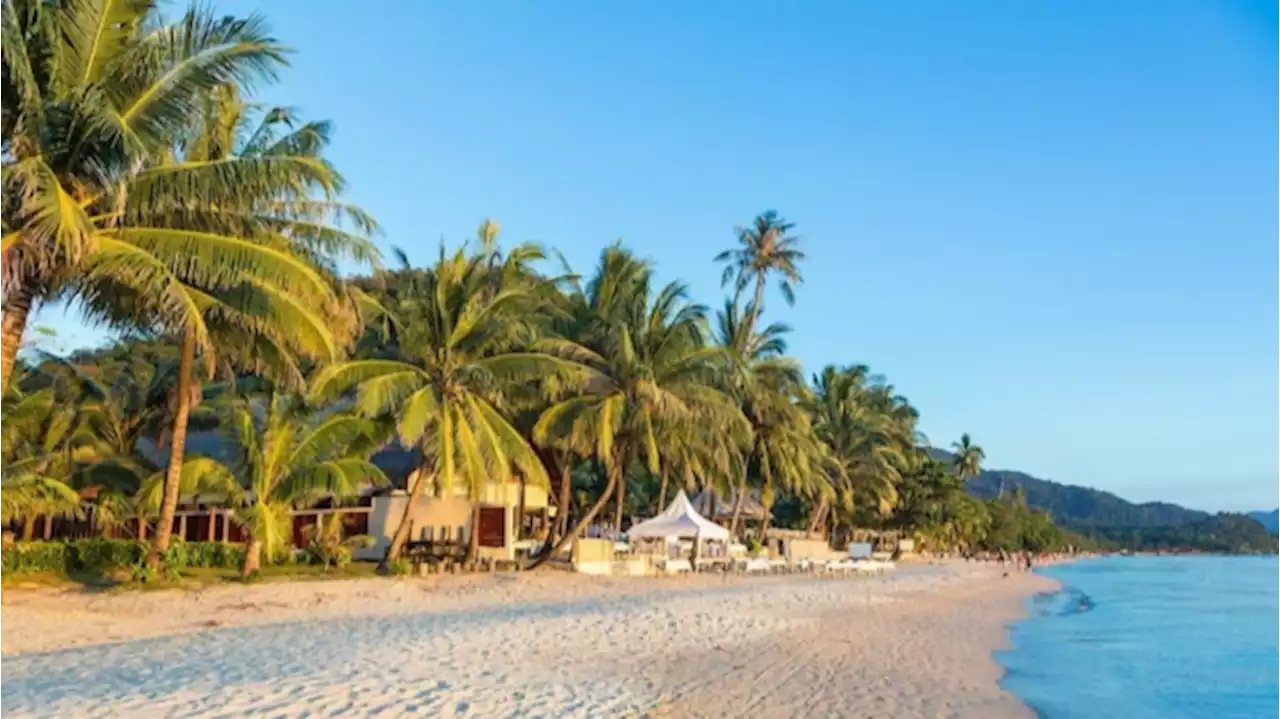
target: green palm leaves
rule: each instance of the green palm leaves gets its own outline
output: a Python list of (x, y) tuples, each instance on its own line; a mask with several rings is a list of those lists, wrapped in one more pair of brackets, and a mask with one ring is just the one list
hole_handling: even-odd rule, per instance
[[(318, 372), (312, 383), (312, 395), (318, 399), (353, 395), (355, 411), (366, 417), (393, 417), (401, 444), (422, 449), (425, 476), (413, 484), (409, 510), (430, 479), (443, 493), (452, 493), (459, 480), (477, 503), (483, 496), (486, 481), (507, 482), (517, 471), (524, 481), (547, 487), (547, 471), (528, 442), (515, 428), (504, 412), (505, 393), (521, 383), (543, 382), (558, 378), (560, 384), (579, 382), (586, 370), (571, 360), (528, 349), (534, 343), (540, 298), (537, 281), (525, 273), (508, 272), (510, 262), (523, 262), (528, 256), (498, 264), (489, 254), (467, 255), (463, 250), (447, 256), (442, 247), (438, 263), (423, 272), (406, 266), (397, 277), (402, 281), (394, 304), (387, 309), (393, 322), (392, 341), (377, 352), (384, 357), (341, 362)], [(393, 559), (406, 539), (401, 531), (393, 542), (387, 558)]]
[(714, 261), (726, 263), (722, 277), (722, 286), (733, 285), (735, 304), (745, 289), (754, 283), (754, 299), (748, 307), (748, 315), (752, 325), (763, 310), (764, 288), (771, 275), (781, 276), (779, 287), (788, 305), (794, 303), (794, 289), (804, 281), (797, 265), (806, 257), (799, 247), (799, 238), (790, 234), (795, 225), (780, 217), (776, 211), (770, 210), (758, 216), (749, 226), (737, 228), (738, 245), (717, 255)]
[[(367, 458), (386, 441), (374, 422), (348, 413), (316, 414), (296, 397), (270, 391), (264, 395), (229, 402), (221, 416), (222, 441), (230, 460), (222, 463), (210, 458), (197, 458), (184, 463), (178, 491), (185, 496), (201, 496), (236, 507), (233, 517), (249, 537), (244, 571), (247, 575), (257, 568), (261, 552), (274, 556), (289, 543), (291, 535), (290, 509), (310, 506), (327, 499), (340, 503), (358, 497), (362, 492), (387, 484), (383, 473)], [(152, 511), (159, 508), (164, 476), (157, 473), (143, 486), (138, 503)]]
[[(586, 368), (582, 394), (552, 405), (534, 427), (534, 437), (540, 444), (568, 448), (583, 456), (594, 456), (609, 471), (609, 487), (595, 508), (597, 512), (615, 488), (619, 491), (615, 523), (620, 524), (625, 498), (625, 472), (633, 461), (657, 475), (663, 463), (663, 448), (659, 443), (660, 429), (697, 424), (713, 427), (731, 436), (746, 434), (745, 419), (731, 398), (715, 387), (714, 380), (723, 352), (705, 344), (705, 308), (687, 301), (684, 285), (672, 283), (652, 292), (652, 267), (616, 246), (605, 249), (597, 272), (585, 288), (571, 299), (579, 319), (577, 340), (546, 340), (539, 345), (547, 352)], [(594, 512), (587, 512), (586, 522), (594, 517)]]
[(981, 464), (985, 457), (984, 449), (973, 443), (969, 434), (964, 432), (958, 442), (952, 442), (952, 449), (954, 456), (952, 466), (957, 475), (964, 481), (978, 476), (981, 472)]
[(816, 435), (830, 448), (828, 477), (839, 501), (838, 507), (851, 515), (858, 506), (869, 506), (880, 516), (887, 514), (898, 500), (898, 487), (909, 456), (914, 452), (916, 437), (916, 413), (904, 399), (894, 394), (892, 388), (870, 374), (866, 366), (858, 365), (841, 369), (830, 365), (814, 378), (814, 393), (809, 405), (814, 419)]

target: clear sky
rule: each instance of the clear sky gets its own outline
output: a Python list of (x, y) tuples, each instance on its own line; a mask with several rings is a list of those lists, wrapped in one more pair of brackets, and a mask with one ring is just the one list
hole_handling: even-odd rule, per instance
[[(809, 256), (795, 308), (770, 295), (767, 314), (795, 326), (791, 347), (811, 371), (827, 363), (868, 362), (921, 408), (926, 434), (942, 447), (967, 430), (987, 449), (988, 465), (1106, 489), (1135, 500), (1165, 499), (1211, 510), (1275, 507), (1278, 493), (1277, 176), (1277, 3), (1140, 0), (1121, 2), (566, 2), (221, 2), (230, 13), (264, 9), (279, 37), (297, 49), (292, 69), (263, 97), (336, 122), (333, 158), (352, 183), (351, 198), (377, 215), (387, 231), (383, 242), (425, 263), (441, 238), (464, 240), (485, 216), (501, 221), (506, 242), (536, 240), (560, 247), (579, 271), (589, 271), (601, 246), (617, 238), (657, 262), (663, 278), (687, 279), (698, 299), (716, 307), (722, 299), (713, 255), (733, 242), (732, 227), (771, 207), (796, 223)], [(89, 340), (69, 319), (45, 314), (67, 343)]]

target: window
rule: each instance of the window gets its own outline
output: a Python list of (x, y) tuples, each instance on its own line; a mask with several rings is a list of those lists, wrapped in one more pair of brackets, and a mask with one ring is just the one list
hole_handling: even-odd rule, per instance
[(439, 527), (438, 541), (443, 542), (449, 541), (449, 528), (445, 526)]
[(429, 526), (424, 526), (420, 531), (420, 540), (425, 541), (430, 541), (433, 536), (433, 527)]
[(465, 544), (467, 540), (466, 537), (465, 527), (459, 526), (457, 529), (457, 542), (460, 544)]

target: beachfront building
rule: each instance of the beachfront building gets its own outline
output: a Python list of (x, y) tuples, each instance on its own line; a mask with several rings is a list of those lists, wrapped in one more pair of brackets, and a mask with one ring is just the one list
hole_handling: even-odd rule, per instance
[[(515, 481), (503, 483), (491, 481), (485, 484), (479, 503), (470, 500), (468, 487), (460, 483), (447, 495), (434, 486), (427, 486), (408, 514), (409, 542), (464, 547), (470, 542), (472, 521), (479, 518), (479, 557), (497, 560), (512, 560), (534, 548), (544, 535), (555, 510), (549, 504), (547, 489)], [(356, 558), (377, 559), (382, 557), (405, 516), (413, 483), (421, 480), (422, 472), (415, 470), (406, 477), (405, 486), (372, 497), (366, 533), (374, 539), (373, 546), (356, 551)]]

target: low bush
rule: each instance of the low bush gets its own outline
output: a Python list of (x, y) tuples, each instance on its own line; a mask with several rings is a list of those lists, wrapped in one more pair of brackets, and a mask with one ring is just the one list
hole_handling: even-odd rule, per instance
[(5, 576), (23, 573), (49, 571), (63, 573), (69, 569), (70, 544), (62, 542), (38, 542), (18, 542), (4, 549), (0, 556), (0, 571)]
[[(4, 576), (43, 571), (62, 573), (85, 572), (104, 574), (123, 570), (133, 573), (135, 567), (143, 562), (149, 546), (146, 542), (124, 539), (91, 538), (66, 541), (46, 541), (18, 542), (0, 552), (0, 565)], [(242, 545), (217, 542), (189, 542), (175, 541), (162, 559), (165, 576), (177, 576), (184, 569), (192, 567), (225, 568), (239, 568), (243, 562), (244, 550)]]

